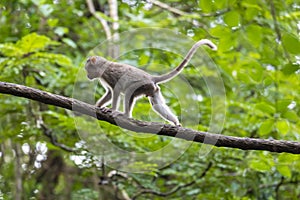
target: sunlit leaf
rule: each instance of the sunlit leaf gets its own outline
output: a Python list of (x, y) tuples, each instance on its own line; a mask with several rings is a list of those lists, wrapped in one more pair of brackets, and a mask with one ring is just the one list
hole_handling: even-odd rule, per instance
[(273, 130), (274, 124), (274, 120), (270, 119), (267, 119), (269, 120), (264, 120), (266, 121), (262, 122), (259, 128), (259, 134), (260, 136), (264, 136), (268, 134)]
[(235, 46), (236, 42), (237, 41), (232, 40), (229, 36), (228, 38), (224, 37), (222, 38), (221, 38), (219, 43), (218, 50), (219, 51), (227, 51), (231, 49)]
[(48, 19), (47, 22), (50, 27), (54, 27), (58, 24), (59, 20), (60, 19), (54, 18), (55, 19), (50, 18), (52, 19)]
[(233, 11), (226, 13), (224, 16), (224, 20), (226, 24), (230, 27), (235, 27), (239, 25), (240, 21), (240, 17), (239, 13), (235, 11)]
[(278, 158), (278, 163), (281, 164), (293, 164), (291, 163), (295, 161), (298, 160), (297, 156), (292, 154), (284, 153), (283, 153), (279, 155)]
[(287, 120), (283, 119), (282, 120), (278, 120), (276, 123), (276, 127), (280, 134), (286, 135), (289, 130), (289, 122)]
[(62, 41), (69, 46), (73, 48), (77, 48), (77, 44), (72, 40), (69, 38), (63, 38)]
[(282, 38), (283, 45), (286, 50), (290, 53), (295, 54), (300, 54), (300, 45), (299, 36), (298, 38), (294, 36), (291, 34), (284, 34)]
[(292, 100), (286, 99), (282, 99), (284, 100), (278, 100), (277, 105), (277, 110), (278, 112), (282, 112), (282, 113), (287, 111), (288, 110), (288, 106), (292, 103)]
[(250, 163), (250, 167), (255, 170), (258, 171), (262, 171), (262, 172), (266, 171), (270, 171), (271, 170), (271, 166), (264, 162), (265, 161), (255, 160), (251, 160)]
[(72, 61), (67, 56), (60, 54), (58, 54), (48, 53), (39, 52), (34, 54), (30, 57), (37, 58), (45, 58), (49, 59), (48, 62), (51, 63), (56, 63), (62, 66), (70, 66), (72, 65)]
[(48, 17), (54, 10), (53, 5), (48, 4), (44, 4), (39, 7), (39, 8), (42, 14), (46, 17)]
[(255, 106), (255, 109), (257, 109), (263, 112), (263, 113), (270, 114), (274, 114), (275, 112), (275, 107), (272, 105), (265, 102), (259, 102), (261, 103), (257, 103)]
[(262, 37), (263, 39), (262, 32), (262, 27), (261, 27), (257, 25), (251, 25), (246, 28), (246, 30), (247, 38), (253, 46), (258, 47), (261, 45)]
[(226, 7), (228, 2), (227, 0), (217, 0), (219, 1), (214, 1), (214, 5), (215, 5), (217, 9), (222, 9)]
[(4, 56), (11, 57), (18, 57), (23, 55), (24, 53), (24, 51), (22, 49), (18, 47), (14, 44), (8, 43), (4, 43), (6, 44), (0, 44), (0, 51)]
[(292, 175), (290, 167), (286, 165), (280, 165), (276, 166), (276, 167), (280, 174), (288, 178), (291, 178)]
[(299, 63), (297, 64), (288, 64), (283, 67), (282, 71), (285, 75), (289, 75), (293, 74), (297, 71), (300, 70), (300, 65)]
[(201, 9), (205, 12), (211, 12), (213, 8), (213, 1), (211, 0), (200, 0), (199, 5)]
[(255, 8), (250, 7), (246, 9), (245, 14), (245, 19), (250, 20), (251, 20), (256, 17), (259, 13), (259, 10)]
[(283, 118), (289, 119), (287, 120), (294, 121), (295, 122), (299, 120), (299, 117), (295, 111), (291, 110), (290, 110), (286, 112), (285, 112), (283, 116), (285, 117)]
[(69, 29), (65, 27), (56, 27), (54, 31), (57, 35), (61, 37), (62, 36), (65, 34), (67, 34), (69, 31)]
[(210, 30), (211, 35), (215, 36), (216, 37), (223, 37), (230, 36), (231, 34), (231, 30), (227, 27), (219, 25), (211, 29)]
[(20, 40), (16, 43), (16, 46), (26, 53), (34, 52), (44, 50), (47, 46), (51, 44), (55, 44), (55, 43), (51, 41), (51, 39), (45, 36), (39, 35), (35, 33), (31, 33), (31, 34), (25, 36)]

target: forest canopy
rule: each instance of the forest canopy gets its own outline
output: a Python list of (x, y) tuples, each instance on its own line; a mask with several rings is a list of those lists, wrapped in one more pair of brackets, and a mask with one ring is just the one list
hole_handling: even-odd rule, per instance
[[(299, 117), (300, 113), (300, 76), (300, 4), (296, 1), (238, 1), (234, 0), (206, 1), (180, 1), (88, 0), (84, 1), (64, 0), (33, 0), (11, 1), (5, 0), (0, 2), (0, 89), (0, 199), (199, 199), (296, 199), (300, 197)], [(171, 111), (177, 115), (182, 127), (173, 126), (155, 113), (146, 97), (138, 99), (133, 110), (133, 119), (126, 121), (121, 114), (114, 115), (110, 109), (99, 109), (95, 115), (101, 114), (101, 121), (74, 111), (66, 109), (59, 100), (50, 105), (42, 99), (43, 95), (57, 95), (87, 103), (87, 108), (96, 109), (93, 105), (106, 91), (97, 80), (89, 81), (84, 66), (89, 55), (98, 55), (112, 61), (132, 65), (154, 75), (167, 73), (178, 65), (195, 42), (207, 38), (217, 45), (218, 51), (212, 51), (206, 47), (200, 48), (179, 76), (159, 86)], [(12, 83), (16, 91), (23, 86), (41, 91), (41, 95), (34, 98), (21, 98), (4, 92), (4, 83)], [(229, 148), (235, 145), (235, 141), (227, 141), (228, 146), (212, 144), (220, 147), (211, 146), (205, 133), (209, 133), (213, 137), (220, 135), (220, 139), (237, 138), (255, 150)], [(191, 130), (204, 135), (202, 143), (184, 140), (184, 131)], [(154, 132), (128, 130), (127, 124), (137, 123)], [(284, 141), (295, 154), (285, 153), (277, 148), (277, 141)], [(268, 141), (268, 150), (263, 144), (255, 141)]]

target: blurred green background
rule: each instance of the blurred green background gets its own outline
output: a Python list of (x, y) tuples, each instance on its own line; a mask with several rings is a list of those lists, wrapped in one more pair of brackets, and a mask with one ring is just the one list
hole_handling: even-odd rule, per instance
[[(0, 81), (12, 82), (71, 97), (75, 86), (87, 92), (94, 92), (84, 73), (80, 76), (86, 57), (93, 48), (114, 34), (122, 38), (122, 32), (131, 31), (137, 28), (166, 28), (195, 40), (208, 38), (218, 45), (218, 52), (206, 51), (218, 68), (215, 74), (203, 66), (188, 66), (181, 72), (199, 98), (193, 99), (197, 109), (192, 112), (197, 118), (194, 124), (182, 124), (186, 127), (206, 131), (211, 126), (212, 106), (210, 93), (204, 80), (213, 80), (218, 76), (222, 78), (226, 93), (226, 119), (221, 134), (234, 136), (295, 141), (300, 141), (300, 106), (299, 81), (300, 67), (300, 1), (226, 0), (202, 0), (194, 1), (172, 0), (168, 1), (102, 0), (0, 0)], [(279, 154), (261, 151), (247, 151), (225, 148), (214, 148), (205, 156), (200, 155), (200, 148), (206, 145), (182, 141), (171, 143), (176, 149), (180, 145), (190, 145), (186, 152), (169, 165), (159, 168), (154, 164), (143, 162), (132, 163), (132, 168), (147, 170), (147, 173), (126, 173), (105, 165), (107, 157), (120, 164), (123, 159), (115, 155), (105, 155), (102, 159), (92, 153), (88, 143), (81, 138), (75, 123), (80, 123), (80, 131), (92, 136), (104, 137), (119, 148), (134, 152), (150, 152), (161, 148), (170, 143), (169, 137), (130, 133), (104, 122), (92, 121), (62, 109), (21, 98), (0, 94), (0, 199), (201, 199), (300, 199), (300, 156), (283, 153)], [(165, 66), (175, 67), (180, 61), (181, 57), (173, 53), (150, 48), (138, 50), (121, 56), (120, 60), (139, 67), (154, 73), (163, 71)], [(138, 101), (133, 113), (134, 118), (164, 122), (161, 118), (152, 112), (147, 98), (143, 98)], [(175, 96), (181, 91), (169, 92), (167, 87), (162, 86), (162, 90), (168, 104), (178, 116), (183, 111)], [(98, 85), (95, 99), (104, 94), (104, 89)], [(118, 55), (116, 50), (105, 55), (112, 57)], [(170, 41), (160, 41), (162, 46), (170, 46)], [(187, 51), (190, 47), (181, 47)]]

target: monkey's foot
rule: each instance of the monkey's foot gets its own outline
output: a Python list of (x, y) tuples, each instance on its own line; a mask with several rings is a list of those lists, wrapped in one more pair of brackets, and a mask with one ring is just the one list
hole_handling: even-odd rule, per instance
[(112, 112), (114, 111), (109, 108), (105, 107), (101, 107), (101, 109), (99, 106), (99, 108), (102, 112), (107, 113), (114, 113)]

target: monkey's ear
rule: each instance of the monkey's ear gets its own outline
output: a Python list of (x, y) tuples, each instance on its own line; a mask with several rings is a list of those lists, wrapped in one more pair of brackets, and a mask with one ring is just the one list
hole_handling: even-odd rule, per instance
[(98, 59), (94, 56), (90, 57), (90, 60), (92, 64), (95, 64), (97, 60)]

